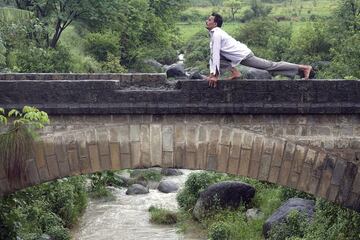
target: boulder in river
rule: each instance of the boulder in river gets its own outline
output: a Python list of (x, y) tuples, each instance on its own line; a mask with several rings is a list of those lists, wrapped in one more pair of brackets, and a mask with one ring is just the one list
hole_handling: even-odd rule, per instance
[(161, 172), (162, 175), (169, 176), (178, 176), (183, 174), (180, 170), (172, 168), (163, 168)]
[(149, 188), (139, 184), (134, 184), (130, 186), (126, 192), (127, 195), (132, 195), (145, 194), (149, 193)]
[(176, 192), (179, 188), (178, 184), (170, 180), (164, 180), (162, 181), (161, 181), (158, 187), (158, 190), (161, 192), (165, 193), (169, 193)]
[(250, 203), (255, 194), (255, 188), (245, 183), (237, 181), (225, 181), (227, 182), (222, 182), (211, 185), (201, 193), (199, 198), (197, 201), (193, 211), (193, 216), (199, 220), (206, 216), (211, 210), (221, 208), (219, 209), (232, 208), (238, 208), (241, 203), (248, 204)]
[(315, 207), (315, 203), (313, 200), (309, 200), (298, 198), (290, 198), (275, 212), (267, 219), (263, 226), (263, 235), (267, 238), (272, 227), (275, 225), (285, 221), (290, 212), (295, 210), (305, 214), (305, 216), (309, 221), (313, 218)]

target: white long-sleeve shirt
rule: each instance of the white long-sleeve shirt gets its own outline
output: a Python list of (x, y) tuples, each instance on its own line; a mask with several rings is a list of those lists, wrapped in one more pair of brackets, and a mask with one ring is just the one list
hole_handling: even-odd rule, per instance
[(211, 54), (209, 63), (210, 67), (210, 73), (213, 74), (220, 73), (220, 55), (227, 59), (231, 61), (232, 66), (236, 66), (245, 58), (251, 53), (251, 50), (244, 44), (236, 40), (220, 28), (216, 27), (209, 31), (211, 40), (210, 41), (210, 50)]

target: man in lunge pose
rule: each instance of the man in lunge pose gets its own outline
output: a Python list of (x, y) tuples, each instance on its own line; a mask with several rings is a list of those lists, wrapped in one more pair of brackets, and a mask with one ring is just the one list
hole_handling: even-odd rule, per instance
[(221, 28), (223, 21), (221, 15), (214, 13), (206, 20), (206, 27), (209, 31), (210, 37), (210, 48), (211, 54), (209, 63), (210, 65), (210, 74), (207, 78), (210, 87), (216, 87), (220, 72), (220, 59), (225, 59), (231, 62), (231, 77), (228, 79), (235, 79), (241, 76), (240, 72), (235, 67), (240, 64), (250, 67), (266, 70), (272, 74), (277, 74), (289, 76), (294, 76), (301, 73), (306, 81), (308, 79), (313, 68), (309, 65), (301, 65), (280, 61), (282, 62), (274, 62), (264, 59), (255, 56), (249, 48), (244, 44), (236, 40), (224, 31)]

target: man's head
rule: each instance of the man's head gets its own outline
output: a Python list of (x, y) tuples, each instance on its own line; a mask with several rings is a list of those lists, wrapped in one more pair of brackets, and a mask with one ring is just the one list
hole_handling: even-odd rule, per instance
[(222, 16), (220, 14), (216, 13), (212, 13), (206, 21), (206, 28), (209, 30), (211, 30), (216, 27), (220, 27), (221, 28), (223, 21)]

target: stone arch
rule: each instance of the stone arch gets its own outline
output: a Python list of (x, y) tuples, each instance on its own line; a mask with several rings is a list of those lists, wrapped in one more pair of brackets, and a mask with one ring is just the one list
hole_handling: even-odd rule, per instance
[(199, 123), (195, 121), (151, 121), (146, 123), (128, 122), (120, 122), (93, 127), (65, 128), (65, 130), (43, 135), (41, 140), (36, 143), (33, 158), (28, 160), (26, 166), (26, 181), (19, 187), (11, 187), (4, 171), (0, 171), (0, 194), (3, 195), (30, 186), (64, 177), (107, 170), (115, 170), (129, 168), (141, 168), (154, 166), (210, 170), (238, 175), (291, 187), (314, 195), (356, 210), (360, 212), (360, 175), (357, 165), (322, 149), (302, 145), (283, 138), (277, 138), (241, 129), (235, 126), (209, 123)]

